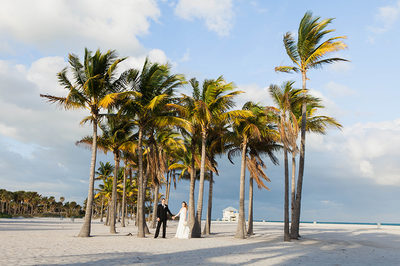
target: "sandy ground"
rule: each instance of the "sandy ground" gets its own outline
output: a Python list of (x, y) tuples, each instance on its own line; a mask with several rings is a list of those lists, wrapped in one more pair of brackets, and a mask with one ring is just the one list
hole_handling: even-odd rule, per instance
[[(76, 238), (83, 220), (72, 221), (68, 219), (63, 220), (51, 218), (37, 218), (33, 219), (0, 219), (0, 265), (78, 265), (82, 264), (95, 265), (252, 265), (400, 265), (400, 227), (388, 226), (349, 225), (301, 224), (302, 241), (282, 242), (282, 223), (255, 223), (255, 236), (242, 240), (232, 238), (236, 228), (235, 223), (213, 222), (212, 227), (212, 235), (199, 239), (180, 240), (174, 238), (177, 221), (170, 222), (167, 231), (167, 239), (155, 239), (150, 235), (144, 239), (136, 238), (136, 230), (132, 223), (124, 228), (118, 227), (119, 234), (113, 235), (108, 233), (109, 228), (97, 221), (93, 222), (92, 231), (93, 237), (87, 238)], [(130, 232), (134, 236), (126, 236)]]

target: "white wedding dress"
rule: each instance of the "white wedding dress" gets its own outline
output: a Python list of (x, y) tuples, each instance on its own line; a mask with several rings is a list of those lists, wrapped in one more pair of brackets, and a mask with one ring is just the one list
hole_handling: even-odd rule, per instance
[(184, 239), (188, 239), (189, 237), (190, 228), (189, 227), (187, 223), (187, 209), (183, 207), (182, 207), (176, 217), (179, 216), (179, 221), (176, 233), (175, 238)]

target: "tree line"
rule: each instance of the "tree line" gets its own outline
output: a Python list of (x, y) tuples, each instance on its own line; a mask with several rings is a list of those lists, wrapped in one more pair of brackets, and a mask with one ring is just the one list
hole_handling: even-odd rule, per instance
[(54, 196), (47, 197), (31, 191), (8, 191), (4, 189), (0, 189), (0, 215), (6, 217), (18, 217), (16, 216), (33, 217), (39, 216), (46, 217), (58, 217), (62, 216), (69, 217), (80, 217), (83, 213), (82, 207), (74, 201), (64, 203), (65, 198), (61, 196), (58, 202)]
[[(275, 67), (276, 72), (293, 72), (301, 74), (302, 88), (296, 88), (294, 81), (287, 81), (280, 85), (270, 84), (269, 93), (275, 103), (273, 107), (247, 101), (240, 109), (235, 109), (236, 97), (245, 92), (238, 89), (233, 82), (225, 80), (222, 76), (202, 81), (192, 78), (187, 80), (184, 75), (172, 73), (170, 65), (146, 61), (140, 69), (132, 68), (120, 73), (116, 67), (127, 58), (120, 58), (113, 49), (103, 53), (99, 49), (94, 53), (85, 48), (83, 63), (77, 55), (69, 54), (68, 58), (69, 66), (58, 73), (59, 83), (67, 90), (67, 96), (40, 95), (52, 103), (56, 103), (68, 110), (85, 108), (89, 114), (80, 123), (91, 123), (92, 134), (77, 141), (78, 145), (88, 146), (92, 151), (88, 195), (84, 221), (79, 236), (89, 237), (94, 203), (97, 199), (108, 206), (110, 232), (115, 234), (116, 214), (121, 212), (123, 225), (128, 205), (132, 207), (137, 220), (138, 237), (144, 237), (149, 232), (145, 217), (146, 209), (145, 201), (153, 200), (152, 227), (155, 223), (155, 208), (160, 196), (160, 188), (165, 185), (167, 198), (171, 187), (180, 178), (190, 179), (189, 205), (189, 224), (193, 238), (210, 233), (213, 183), (218, 171), (216, 156), (227, 155), (229, 160), (238, 155), (241, 161), (239, 205), (239, 217), (235, 237), (242, 238), (252, 234), (253, 196), (253, 182), (259, 187), (268, 189), (266, 182), (271, 182), (265, 172), (267, 159), (277, 165), (277, 152), (284, 152), (284, 240), (298, 239), (299, 233), (302, 187), (304, 173), (306, 134), (310, 132), (325, 134), (328, 127), (342, 127), (333, 117), (318, 115), (318, 110), (324, 107), (320, 98), (312, 96), (307, 88), (308, 71), (334, 62), (347, 60), (336, 57), (327, 56), (346, 47), (342, 36), (326, 38), (335, 30), (326, 28), (333, 20), (314, 17), (311, 12), (307, 12), (300, 22), (296, 38), (289, 32), (283, 36), (284, 47), (293, 65)], [(96, 159), (98, 149), (114, 156), (114, 165), (101, 164), (96, 178), (106, 175), (100, 167), (107, 167), (108, 177), (103, 179), (103, 188), (95, 197)], [(207, 217), (203, 233), (201, 227), (205, 184), (207, 179), (209, 183)], [(246, 168), (249, 172), (249, 213), (247, 230), (244, 205)], [(178, 93), (180, 88), (191, 89), (191, 94)], [(195, 186), (198, 186), (198, 197), (195, 205)], [(291, 221), (289, 230), (289, 206), (291, 202)], [(289, 171), (289, 155), (293, 169)], [(291, 172), (291, 185), (289, 185), (289, 172)], [(298, 171), (296, 164), (297, 157), (299, 162)]]

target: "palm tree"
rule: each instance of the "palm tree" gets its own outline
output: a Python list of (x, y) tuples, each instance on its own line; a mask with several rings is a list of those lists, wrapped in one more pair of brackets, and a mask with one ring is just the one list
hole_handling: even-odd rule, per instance
[(293, 113), (293, 111), (297, 106), (301, 107), (303, 98), (301, 96), (302, 90), (293, 88), (294, 81), (289, 81), (282, 84), (282, 86), (272, 85), (269, 88), (269, 93), (277, 107), (267, 107), (266, 111), (273, 114), (276, 120), (280, 137), (280, 141), (283, 145), (284, 149), (284, 169), (285, 185), (284, 189), (285, 193), (284, 200), (284, 241), (290, 241), (289, 224), (289, 178), (288, 155), (289, 150), (292, 154), (292, 200), (291, 199), (292, 206), (292, 216), (293, 214), (295, 191), (295, 156), (298, 151), (297, 144), (298, 133), (299, 131), (298, 121), (296, 117)]
[[(137, 149), (136, 144), (136, 143), (131, 140), (128, 144), (129, 145), (124, 145), (123, 149), (124, 149), (122, 155), (124, 162), (124, 172), (122, 186), (122, 210), (121, 227), (125, 227), (126, 223), (125, 222), (127, 211), (126, 213), (127, 205), (127, 194), (129, 189), (131, 185), (131, 179), (128, 183), (127, 178), (131, 169), (134, 164), (135, 166), (134, 160), (134, 156), (133, 152)], [(131, 190), (129, 194), (132, 196), (133, 192)]]
[(85, 48), (84, 61), (83, 65), (77, 55), (69, 54), (69, 63), (75, 82), (71, 82), (67, 76), (67, 67), (58, 73), (58, 81), (68, 92), (67, 97), (60, 97), (40, 94), (40, 96), (45, 98), (51, 103), (58, 103), (66, 109), (86, 109), (90, 111), (90, 116), (84, 119), (82, 123), (90, 121), (93, 127), (92, 138), (93, 140), (91, 149), (92, 151), (89, 181), (88, 197), (85, 214), (85, 219), (78, 236), (83, 237), (89, 237), (90, 235), (94, 189), (95, 170), (97, 150), (97, 126), (98, 122), (101, 117), (100, 111), (104, 108), (108, 108), (118, 95), (120, 87), (121, 79), (117, 79), (115, 76), (117, 66), (124, 58), (118, 59), (115, 51), (108, 51), (103, 54), (98, 49), (94, 54)]
[(120, 112), (134, 120), (138, 127), (138, 190), (138, 208), (137, 212), (138, 218), (138, 237), (145, 237), (145, 215), (144, 210), (145, 190), (145, 182), (143, 168), (143, 140), (148, 130), (152, 130), (155, 125), (161, 127), (166, 127), (184, 121), (172, 115), (164, 108), (173, 95), (174, 89), (180, 86), (184, 83), (184, 79), (182, 75), (174, 75), (170, 74), (170, 66), (149, 62), (147, 58), (141, 71), (132, 69), (127, 72), (127, 80), (131, 91), (141, 95), (133, 99), (129, 98), (122, 105)]
[[(109, 162), (103, 163), (104, 162), (99, 162), (100, 165), (97, 171), (96, 172), (97, 177), (94, 179), (98, 180), (102, 180), (103, 182), (104, 187), (107, 181), (111, 176), (114, 170), (114, 166)], [(100, 222), (103, 222), (103, 217), (104, 201), (106, 197), (105, 197), (104, 193), (99, 193), (101, 194), (95, 195), (95, 199), (97, 197), (101, 197), (101, 201), (100, 218)]]
[[(102, 179), (103, 183), (99, 184), (99, 188), (95, 190), (99, 191), (98, 192), (95, 196), (95, 198), (101, 197), (107, 207), (106, 208), (107, 211), (105, 225), (109, 225), (110, 223), (110, 219), (111, 199), (112, 195), (113, 187), (112, 189), (113, 181), (114, 177), (112, 175), (108, 175), (106, 178)], [(114, 170), (114, 167), (111, 168)]]
[[(342, 129), (342, 125), (334, 118), (327, 116), (316, 115), (319, 109), (325, 108), (322, 104), (322, 100), (319, 98), (311, 96), (307, 94), (301, 99), (302, 102), (306, 102), (307, 107), (306, 116), (306, 132), (309, 133), (326, 134), (327, 127), (334, 127), (338, 129)], [(296, 202), (295, 177), (296, 161), (295, 157), (298, 150), (295, 142), (291, 142), (292, 164), (292, 185), (291, 194), (292, 204), (291, 208), (292, 212), (292, 221), (296, 221)], [(292, 108), (295, 118), (293, 118), (293, 121), (298, 121), (298, 127), (300, 126), (302, 121), (301, 104), (294, 104)], [(292, 223), (291, 234), (298, 233), (298, 228), (299, 228), (297, 223)], [(293, 139), (297, 139), (297, 135), (294, 135)], [(298, 135), (298, 130), (293, 133)]]
[(270, 189), (265, 185), (263, 180), (270, 182), (272, 182), (265, 173), (264, 170), (266, 166), (264, 162), (261, 158), (261, 155), (266, 155), (271, 161), (274, 165), (278, 165), (278, 160), (274, 153), (275, 152), (282, 148), (277, 142), (279, 135), (276, 130), (275, 124), (272, 123), (273, 119), (269, 116), (267, 116), (267, 123), (264, 129), (265, 133), (266, 133), (260, 141), (253, 139), (248, 143), (249, 149), (249, 154), (246, 158), (246, 165), (248, 170), (250, 174), (249, 181), (249, 197), (248, 218), (248, 222), (247, 235), (250, 236), (254, 234), (253, 229), (253, 181), (255, 181), (259, 190), (260, 189), (264, 188), (268, 190)]
[(183, 166), (179, 166), (181, 170), (181, 177), (185, 175), (185, 171), (189, 171), (190, 175), (189, 204), (188, 208), (189, 210), (188, 220), (189, 222), (190, 231), (193, 232), (195, 221), (195, 201), (194, 196), (196, 176), (196, 164), (195, 160), (197, 155), (197, 151), (196, 146), (199, 141), (199, 137), (200, 133), (199, 125), (196, 120), (196, 115), (195, 110), (196, 102), (200, 101), (200, 91), (199, 82), (194, 78), (189, 80), (192, 90), (192, 96), (188, 96), (182, 93), (179, 104), (170, 104), (178, 113), (180, 117), (184, 118), (190, 124), (190, 128), (187, 130), (182, 129), (182, 135), (184, 136), (187, 153), (181, 154), (180, 158)]
[[(154, 198), (153, 203), (152, 228), (156, 228), (156, 219), (157, 209), (159, 198), (159, 192), (160, 186), (165, 179), (164, 175), (168, 170), (168, 162), (172, 160), (172, 156), (176, 154), (179, 149), (185, 152), (185, 147), (182, 139), (179, 133), (168, 128), (161, 128), (156, 131), (155, 137), (153, 139), (153, 144), (151, 150), (150, 148), (152, 160), (151, 167), (148, 167), (152, 170), (150, 172), (152, 176), (153, 194)], [(176, 189), (176, 180), (174, 183)]]
[[(121, 150), (125, 148), (129, 148), (129, 145), (133, 145), (132, 137), (133, 137), (132, 133), (131, 133), (134, 126), (133, 122), (128, 120), (123, 117), (119, 117), (115, 115), (109, 114), (107, 117), (106, 123), (101, 123), (99, 126), (103, 133), (97, 140), (98, 146), (106, 155), (109, 150), (113, 153), (115, 166), (114, 169), (114, 177), (118, 177), (120, 160), (121, 160)], [(115, 227), (116, 223), (117, 205), (117, 178), (113, 178), (113, 186), (111, 204), (111, 208), (110, 233), (116, 233)], [(84, 144), (91, 145), (93, 141), (92, 136), (88, 136), (77, 142), (77, 144)]]
[[(333, 28), (329, 30), (325, 28), (332, 22), (332, 18), (320, 20), (320, 17), (313, 17), (311, 12), (307, 11), (303, 17), (300, 23), (298, 31), (297, 43), (290, 32), (286, 33), (283, 38), (284, 46), (289, 57), (294, 64), (293, 66), (279, 66), (275, 68), (275, 71), (290, 73), (291, 72), (300, 72), (302, 77), (302, 89), (306, 92), (306, 88), (307, 73), (309, 69), (320, 68), (324, 65), (340, 61), (347, 61), (346, 59), (335, 57), (325, 58), (328, 54), (347, 48), (346, 44), (342, 41), (346, 36), (333, 37), (323, 41), (323, 38), (328, 34), (334, 31)], [(294, 216), (294, 221), (292, 221), (292, 228), (291, 237), (295, 239), (299, 238), (299, 230), (301, 203), (302, 185), (303, 181), (305, 154), (306, 115), (307, 109), (307, 103), (303, 102), (302, 106), (300, 158), (296, 194)]]
[[(245, 172), (246, 170), (247, 154), (252, 147), (254, 151), (258, 149), (258, 146), (264, 142), (269, 143), (273, 142), (271, 136), (275, 134), (273, 129), (269, 123), (264, 111), (264, 108), (252, 102), (246, 102), (242, 109), (251, 113), (253, 115), (243, 118), (235, 119), (233, 125), (233, 143), (232, 148), (228, 154), (229, 159), (240, 150), (241, 158), (240, 190), (239, 199), (239, 215), (238, 224), (235, 236), (237, 238), (245, 238), (247, 234), (245, 227), (245, 212), (244, 208), (245, 186)], [(254, 178), (258, 177), (260, 172), (254, 172), (260, 169), (257, 165), (253, 166), (257, 168), (252, 173)], [(267, 153), (272, 155), (271, 151), (267, 151)], [(253, 143), (259, 143), (256, 145)]]
[(223, 122), (216, 125), (211, 128), (208, 135), (207, 152), (207, 156), (209, 163), (208, 179), (209, 183), (208, 200), (208, 205), (205, 225), (203, 231), (203, 235), (209, 235), (211, 232), (211, 225), (212, 205), (213, 193), (214, 173), (219, 175), (217, 167), (219, 165), (215, 159), (215, 155), (222, 155), (225, 151), (229, 144), (227, 137), (229, 134), (229, 130), (230, 124), (223, 123), (227, 121), (221, 121)]
[(226, 120), (230, 121), (236, 118), (249, 116), (249, 113), (241, 110), (235, 110), (229, 111), (234, 105), (233, 97), (243, 92), (241, 91), (234, 91), (235, 87), (233, 83), (226, 83), (222, 76), (214, 80), (205, 80), (203, 83), (202, 90), (199, 96), (199, 100), (194, 101), (193, 118), (193, 124), (200, 129), (201, 145), (201, 153), (200, 172), (199, 189), (196, 216), (192, 232), (192, 237), (195, 238), (201, 237), (201, 221), (203, 202), (206, 155), (206, 144), (209, 131), (212, 126)]
[(270, 107), (266, 110), (272, 111), (277, 118), (277, 120), (281, 141), (284, 145), (285, 159), (285, 218), (284, 241), (290, 241), (288, 222), (289, 211), (288, 208), (288, 159), (287, 153), (290, 152), (292, 157), (291, 194), (291, 200), (292, 222), (294, 219), (295, 211), (295, 186), (296, 156), (298, 152), (297, 142), (302, 113), (302, 105), (305, 101), (307, 105), (307, 123), (306, 128), (307, 132), (313, 132), (325, 135), (327, 127), (332, 126), (339, 128), (342, 126), (332, 117), (315, 115), (318, 109), (323, 107), (320, 99), (309, 95), (302, 95), (303, 91), (300, 89), (293, 88), (294, 81), (284, 82), (281, 87), (272, 84), (269, 88), (270, 94), (277, 107)]

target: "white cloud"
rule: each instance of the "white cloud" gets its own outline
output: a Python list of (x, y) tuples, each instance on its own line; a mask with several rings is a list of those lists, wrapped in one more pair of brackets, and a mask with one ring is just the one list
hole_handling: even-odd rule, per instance
[(206, 25), (208, 29), (215, 32), (220, 36), (225, 36), (229, 35), (233, 25), (233, 19), (234, 15), (233, 8), (233, 0), (179, 0), (179, 1), (175, 8), (175, 14), (180, 17), (187, 20), (191, 21), (194, 19), (200, 19), (204, 20)]
[(11, 137), (15, 135), (17, 131), (17, 129), (13, 127), (7, 126), (9, 125), (5, 125), (1, 123), (0, 124), (0, 134), (2, 134), (2, 135)]
[[(14, 138), (19, 141), (36, 143), (42, 146), (52, 145), (52, 143), (67, 141), (73, 142), (85, 135), (91, 133), (87, 126), (80, 126), (79, 121), (89, 114), (86, 110), (72, 110), (66, 111), (56, 105), (48, 104), (44, 99), (39, 97), (39, 94), (48, 94), (58, 96), (65, 96), (68, 92), (62, 87), (58, 83), (56, 74), (64, 68), (67, 64), (62, 57), (44, 57), (35, 61), (29, 66), (16, 65), (8, 61), (0, 61), (0, 112), (13, 115), (3, 116), (0, 126), (0, 134)], [(136, 57), (130, 57), (121, 63), (119, 69), (121, 71), (132, 67), (141, 69), (145, 60), (146, 55), (141, 55)], [(167, 63), (168, 59), (164, 52), (158, 49), (152, 49), (147, 55), (152, 62)]]
[[(151, 20), (157, 20), (161, 13), (155, 0), (117, 0), (113, 1), (103, 0), (92, 1), (88, 0), (74, 0), (70, 1), (54, 0), (22, 0), (3, 2), (0, 11), (0, 35), (7, 36), (18, 42), (34, 46), (43, 50), (66, 48), (73, 49), (82, 49), (85, 45), (95, 50), (98, 46), (103, 49), (116, 49), (123, 53), (140, 52), (142, 48), (136, 36), (147, 34), (149, 29)], [(1, 45), (7, 47), (7, 43)]]
[[(372, 32), (377, 34), (382, 33), (384, 33), (392, 29), (394, 24), (398, 21), (400, 13), (400, 1), (398, 1), (394, 4), (381, 7), (380, 7), (375, 15), (375, 20), (377, 25), (368, 27), (368, 29)], [(374, 38), (370, 36), (369, 36), (368, 40), (371, 44), (372, 43), (374, 42)]]
[(344, 128), (341, 133), (315, 137), (312, 133), (308, 138), (308, 144), (310, 151), (329, 152), (332, 156), (330, 159), (330, 165), (340, 165), (340, 173), (337, 175), (342, 178), (356, 177), (357, 178), (366, 178), (380, 185), (400, 186), (400, 166), (397, 159), (400, 158), (400, 118), (392, 121), (377, 122), (371, 123), (359, 123), (349, 127)]
[(359, 164), (360, 170), (363, 176), (369, 177), (374, 175), (374, 172), (372, 164), (369, 161), (365, 160), (361, 160)]
[[(56, 74), (68, 64), (62, 57), (43, 57), (26, 66), (17, 64), (10, 61), (0, 60), (0, 112), (4, 114), (0, 123), (0, 171), (7, 174), (0, 177), (0, 182), (4, 188), (12, 190), (22, 189), (37, 190), (41, 193), (49, 193), (57, 188), (59, 193), (72, 196), (83, 201), (82, 195), (86, 194), (87, 186), (80, 180), (85, 180), (89, 172), (90, 158), (89, 150), (74, 146), (75, 142), (84, 136), (92, 133), (90, 125), (80, 126), (79, 122), (89, 113), (85, 110), (65, 110), (53, 104), (48, 103), (38, 95), (44, 93), (59, 96), (65, 96), (68, 92), (58, 84)], [(146, 57), (145, 53), (135, 57), (129, 57), (121, 67), (129, 68), (136, 67), (141, 68)], [(148, 51), (148, 58), (153, 62), (166, 63), (168, 59), (164, 52), (158, 49)], [(104, 156), (99, 154), (98, 161)]]
[[(316, 134), (308, 134), (307, 137), (307, 144), (310, 149), (314, 151), (323, 152), (332, 152), (335, 146), (333, 141), (329, 139), (330, 137), (325, 137), (327, 136)], [(327, 141), (327, 138), (330, 140), (331, 141)]]
[(186, 62), (190, 60), (190, 49), (186, 49), (185, 53), (184, 54), (180, 60), (178, 61), (181, 62)]
[(239, 85), (237, 90), (243, 91), (245, 92), (237, 96), (237, 103), (236, 108), (240, 108), (248, 101), (252, 101), (256, 103), (259, 103), (265, 106), (269, 105), (273, 105), (272, 99), (271, 98), (269, 94), (268, 87), (261, 87), (256, 84), (247, 84), (243, 85)]
[(138, 56), (131, 56), (119, 64), (119, 68), (118, 71), (121, 72), (130, 68), (133, 68), (142, 69), (144, 63), (146, 59), (146, 57), (152, 62), (156, 62), (162, 64), (168, 63), (168, 59), (166, 55), (163, 50), (157, 49), (152, 49), (146, 54), (145, 54)]
[(318, 111), (319, 115), (326, 115), (337, 118), (345, 114), (346, 112), (339, 106), (329, 97), (328, 98), (325, 94), (318, 90), (312, 89), (311, 88), (309, 92), (312, 96), (320, 98), (322, 101), (322, 105), (326, 108), (319, 109)]
[(352, 63), (348, 62), (341, 61), (330, 65), (329, 67), (332, 71), (341, 73), (346, 72), (347, 72), (353, 69), (353, 67)]
[(163, 50), (157, 49), (151, 49), (148, 54), (149, 60), (153, 62), (157, 62), (163, 64), (167, 63), (168, 61), (168, 59), (166, 55)]
[(62, 57), (45, 57), (35, 61), (34, 61), (27, 72), (26, 76), (27, 80), (37, 85), (39, 92), (54, 95), (62, 95), (66, 93), (65, 89), (61, 86), (58, 83), (57, 77), (56, 73), (62, 70), (67, 64)]
[(33, 62), (32, 65), (26, 68), (6, 61), (0, 61), (0, 112), (10, 114), (2, 117), (2, 128), (8, 130), (3, 130), (2, 133), (19, 141), (34, 143), (45, 147), (54, 143), (66, 141), (74, 141), (78, 136), (82, 136), (86, 132), (84, 128), (79, 126), (79, 121), (86, 115), (86, 111), (65, 111), (53, 105), (47, 104), (43, 99), (39, 97), (39, 93), (46, 93), (62, 96), (67, 94), (57, 83), (56, 74), (66, 65), (60, 57), (46, 57)]

